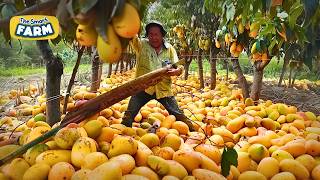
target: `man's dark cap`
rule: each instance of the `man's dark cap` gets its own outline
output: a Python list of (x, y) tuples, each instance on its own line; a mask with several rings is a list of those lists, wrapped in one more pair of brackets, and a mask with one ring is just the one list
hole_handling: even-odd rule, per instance
[(148, 36), (149, 29), (154, 26), (155, 26), (159, 27), (161, 32), (163, 36), (165, 36), (167, 32), (165, 30), (163, 26), (160, 22), (154, 20), (152, 21), (151, 21), (147, 24), (145, 28), (146, 30), (146, 36)]

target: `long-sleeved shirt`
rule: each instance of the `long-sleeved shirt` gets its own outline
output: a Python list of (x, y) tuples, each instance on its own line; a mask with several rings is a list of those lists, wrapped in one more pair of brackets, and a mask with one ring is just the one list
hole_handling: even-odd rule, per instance
[[(131, 46), (132, 46), (136, 53), (137, 64), (136, 67), (136, 77), (143, 75), (150, 72), (163, 67), (169, 63), (173, 64), (174, 63), (178, 62), (178, 57), (176, 52), (173, 46), (166, 42), (164, 42), (163, 46), (158, 55), (154, 48), (150, 46), (150, 45), (147, 39), (134, 38), (131, 42)], [(145, 88), (145, 92), (151, 95), (156, 94), (156, 98), (159, 99), (164, 97), (173, 96), (171, 87), (172, 83), (171, 77), (167, 76), (161, 81), (157, 84), (146, 89)]]

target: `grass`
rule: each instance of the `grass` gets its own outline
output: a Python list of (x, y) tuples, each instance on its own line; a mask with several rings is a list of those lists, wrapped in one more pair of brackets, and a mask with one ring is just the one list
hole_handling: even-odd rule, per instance
[[(283, 60), (281, 58), (279, 61), (275, 58), (273, 58), (269, 64), (268, 64), (264, 70), (264, 78), (278, 81), (280, 76), (283, 64)], [(239, 58), (240, 65), (242, 70), (244, 74), (249, 76), (253, 76), (253, 68), (246, 55), (242, 54), (241, 54)], [(303, 71), (299, 72), (298, 76), (297, 77), (298, 80), (307, 79), (311, 81), (315, 81), (319, 80), (315, 72), (310, 72), (308, 68), (304, 67)], [(222, 60), (218, 60), (217, 63), (217, 70), (219, 75), (221, 76), (226, 75), (226, 69)], [(210, 76), (210, 65), (207, 59), (203, 59), (203, 69), (205, 76)], [(190, 73), (198, 72), (198, 65), (196, 59), (191, 63), (190, 68)], [(229, 73), (233, 75), (233, 70), (232, 65), (230, 60), (229, 62)], [(289, 73), (289, 70), (287, 70), (285, 78), (287, 78)]]
[[(0, 67), (0, 78), (1, 76), (5, 77), (18, 76), (22, 76), (36, 74), (45, 74), (46, 72), (46, 71), (45, 67), (29, 68), (31, 67), (14, 67), (7, 69)], [(81, 64), (78, 71), (83, 71), (90, 70), (91, 68), (91, 64)], [(64, 68), (64, 73), (67, 74), (72, 73), (73, 67), (73, 65), (66, 65)]]

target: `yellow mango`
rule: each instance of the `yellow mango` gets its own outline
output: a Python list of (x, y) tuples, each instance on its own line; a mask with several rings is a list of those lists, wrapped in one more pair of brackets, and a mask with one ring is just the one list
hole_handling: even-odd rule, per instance
[(70, 164), (66, 162), (59, 162), (55, 164), (51, 167), (51, 168), (48, 175), (48, 180), (60, 180), (71, 179), (75, 171), (74, 167)]
[(238, 152), (238, 164), (237, 168), (239, 171), (241, 173), (245, 171), (249, 170), (251, 164), (251, 160), (249, 154), (246, 152)]
[(254, 144), (258, 143), (256, 144), (261, 144), (265, 146), (267, 148), (269, 148), (271, 145), (270, 138), (266, 136), (253, 136), (249, 138), (248, 141), (250, 144)]
[(312, 112), (309, 111), (304, 113), (308, 120), (314, 121), (318, 120), (317, 119), (316, 115)]
[(316, 165), (318, 166), (314, 167), (314, 169), (313, 169), (311, 174), (313, 179), (315, 180), (319, 180), (320, 178), (320, 165)]
[(272, 157), (279, 161), (280, 162), (285, 159), (294, 159), (292, 155), (286, 151), (279, 149), (275, 151), (274, 151), (271, 156)]
[(8, 168), (5, 173), (6, 176), (13, 180), (19, 180), (23, 179), (23, 177), (25, 173), (30, 167), (29, 165), (24, 159), (20, 158), (16, 158), (12, 160), (8, 167)]
[(153, 154), (153, 152), (143, 143), (139, 141), (137, 141), (138, 145), (138, 149), (134, 156), (135, 160), (137, 166), (146, 166), (147, 164), (147, 162), (148, 156)]
[(248, 148), (248, 152), (251, 158), (256, 161), (258, 162), (262, 159), (269, 156), (269, 152), (267, 148), (261, 144), (253, 144)]
[(188, 172), (187, 171), (181, 164), (176, 161), (172, 160), (167, 160), (167, 161), (169, 165), (169, 171), (167, 175), (175, 176), (176, 177), (180, 179), (182, 179), (188, 175)]
[(73, 165), (77, 167), (81, 167), (83, 165), (85, 156), (93, 152), (96, 152), (97, 150), (96, 144), (95, 140), (92, 139), (88, 137), (80, 137), (74, 144), (71, 151), (71, 161)]
[(49, 146), (45, 144), (36, 144), (36, 145), (27, 150), (27, 151), (24, 156), (24, 159), (31, 165), (35, 164), (36, 160), (36, 157), (43, 152), (47, 151), (48, 149), (49, 151)]
[(110, 162), (108, 161), (97, 167), (88, 174), (88, 180), (121, 180), (122, 176), (122, 172), (119, 163), (118, 163), (114, 161)]
[(276, 174), (279, 173), (279, 163), (275, 158), (271, 157), (269, 157), (262, 159), (259, 163), (258, 168), (257, 166), (257, 171), (262, 174), (268, 179), (272, 177)]
[(81, 167), (83, 169), (88, 169), (93, 170), (93, 169), (107, 161), (108, 161), (108, 159), (106, 155), (101, 152), (93, 152), (88, 154), (84, 157), (84, 161)]
[(267, 180), (267, 178), (262, 174), (258, 172), (254, 171), (247, 171), (242, 173), (241, 173), (238, 179), (239, 180)]
[(150, 168), (155, 171), (158, 175), (162, 176), (168, 174), (170, 166), (169, 166), (168, 162), (164, 159), (160, 157), (152, 155), (150, 155), (149, 157), (148, 155), (147, 163)]
[(103, 127), (103, 123), (101, 121), (97, 120), (91, 120), (89, 121), (83, 126), (87, 133), (90, 138), (94, 138), (93, 139), (98, 137), (101, 133)]
[(132, 174), (129, 174), (122, 176), (121, 180), (147, 180), (149, 179), (145, 177), (140, 175)]
[(159, 138), (156, 134), (152, 133), (148, 133), (144, 135), (140, 138), (141, 143), (142, 142), (150, 148), (150, 149), (155, 146), (159, 146), (160, 142)]
[(80, 137), (81, 137), (80, 132), (76, 129), (78, 128), (69, 128), (65, 127), (65, 128), (60, 129), (54, 137), (54, 141), (56, 142), (57, 146), (58, 146), (63, 149), (71, 149), (76, 140)]
[(130, 173), (135, 167), (135, 162), (134, 158), (130, 155), (126, 154), (122, 154), (111, 158), (109, 161), (113, 161), (118, 163), (119, 164), (122, 171), (122, 175), (125, 175)]
[(221, 170), (219, 166), (212, 160), (206, 156), (201, 153), (197, 152), (201, 158), (201, 169), (205, 169), (216, 172), (216, 173), (220, 173)]
[(197, 152), (191, 151), (190, 151), (179, 150), (175, 152), (173, 156), (173, 160), (177, 161), (179, 163), (185, 167), (188, 172), (192, 172), (192, 170), (199, 168), (200, 168), (201, 164), (202, 164), (201, 157)]
[(272, 177), (271, 180), (285, 180), (283, 179), (288, 180), (296, 180), (296, 178), (292, 173), (288, 172), (281, 172), (277, 174)]
[(121, 43), (113, 28), (111, 24), (110, 24), (106, 27), (107, 29), (107, 36), (108, 42), (105, 42), (102, 37), (98, 35), (97, 44), (97, 50), (100, 58), (103, 62), (108, 63), (113, 63), (118, 61), (121, 55), (122, 50)]
[(227, 127), (226, 125), (226, 129), (228, 129), (231, 133), (235, 133), (243, 127), (246, 119), (242, 116), (239, 117), (234, 119), (228, 122)]
[(59, 162), (71, 162), (71, 151), (69, 150), (48, 150), (43, 152), (36, 157), (36, 163), (45, 163), (51, 166)]
[(129, 3), (125, 3), (123, 10), (123, 11), (119, 16), (115, 16), (112, 20), (112, 23), (116, 33), (120, 36), (126, 38), (132, 38), (139, 32), (140, 28), (140, 18), (137, 10), (136, 10), (134, 6), (133, 6)]
[(316, 161), (311, 155), (307, 154), (302, 154), (304, 155), (301, 155), (294, 160), (296, 160), (302, 164), (302, 165), (306, 167), (309, 172), (311, 173), (313, 169), (317, 164), (316, 165)]
[(85, 46), (95, 46), (97, 41), (97, 33), (94, 28), (94, 26), (90, 25), (92, 24), (86, 25), (79, 24), (76, 31), (76, 38), (80, 45)]
[(133, 155), (137, 152), (138, 146), (138, 142), (131, 137), (127, 136), (122, 136), (118, 135), (120, 136), (115, 137), (111, 143), (111, 145), (110, 149), (108, 153), (108, 157), (111, 158), (118, 155), (123, 154), (128, 154)]
[(159, 176), (151, 169), (148, 167), (143, 166), (139, 167), (136, 167), (136, 168), (132, 170), (131, 174), (134, 174), (143, 176), (151, 180), (159, 180)]
[(29, 133), (29, 134), (26, 140), (25, 144), (28, 143), (44, 134), (50, 130), (51, 130), (51, 128), (46, 126), (40, 126), (35, 128)]
[(220, 180), (226, 180), (226, 178), (222, 176), (222, 175), (212, 171), (204, 169), (195, 169), (192, 171), (192, 175), (197, 179), (202, 180), (213, 180), (211, 179)]
[(170, 147), (175, 151), (177, 151), (180, 147), (182, 142), (180, 137), (178, 135), (174, 134), (169, 134), (167, 135), (166, 135), (162, 144), (161, 143), (161, 147)]
[(4, 158), (6, 156), (12, 152), (16, 150), (21, 146), (18, 145), (11, 144), (9, 145), (5, 145), (0, 147), (0, 159)]
[(280, 165), (281, 172), (282, 171), (286, 171), (291, 173), (294, 174), (297, 179), (308, 179), (310, 175), (308, 170), (299, 162), (295, 160), (291, 159), (285, 159), (281, 161), (279, 165)]
[(268, 118), (269, 118), (275, 121), (279, 118), (280, 115), (278, 111), (276, 110), (272, 111), (268, 116)]
[(201, 144), (195, 147), (195, 151), (199, 152), (203, 154), (215, 162), (215, 163), (220, 164), (221, 160), (221, 153), (218, 148), (210, 144)]
[(233, 140), (234, 136), (233, 136), (232, 132), (231, 132), (227, 129), (220, 127), (216, 128), (212, 128), (212, 133), (218, 135), (219, 135), (223, 138), (224, 142), (233, 142)]
[(71, 179), (72, 180), (87, 180), (90, 178), (88, 177), (89, 173), (93, 170), (85, 169), (81, 169), (77, 171), (73, 174), (73, 175)]
[(276, 126), (275, 121), (269, 118), (263, 118), (261, 122), (261, 125), (267, 129), (270, 130), (274, 131), (274, 129), (275, 131), (277, 127)]
[(306, 153), (306, 151), (305, 142), (302, 142), (292, 141), (290, 142), (285, 145), (279, 148), (282, 150), (284, 150), (290, 153), (293, 157), (297, 157), (301, 155)]

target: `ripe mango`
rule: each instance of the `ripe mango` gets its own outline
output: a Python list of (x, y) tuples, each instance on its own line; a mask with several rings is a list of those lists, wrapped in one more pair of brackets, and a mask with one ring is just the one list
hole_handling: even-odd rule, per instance
[(87, 133), (90, 138), (94, 138), (93, 139), (98, 137), (101, 133), (103, 125), (101, 121), (97, 120), (91, 120), (89, 121), (83, 126)]
[(118, 61), (121, 55), (122, 50), (121, 43), (118, 37), (113, 29), (113, 27), (110, 23), (107, 27), (107, 36), (108, 42), (105, 42), (102, 37), (101, 38), (98, 34), (97, 43), (97, 50), (100, 58), (103, 62), (108, 63), (113, 63)]
[(39, 163), (35, 164), (28, 169), (26, 171), (23, 176), (23, 180), (46, 180), (48, 176), (50, 170), (50, 166), (48, 164), (42, 163)]
[(195, 178), (201, 180), (199, 179), (204, 180), (213, 180), (211, 179), (220, 180), (226, 180), (226, 178), (222, 176), (222, 175), (212, 171), (204, 169), (194, 169), (192, 172), (192, 174)]
[(291, 173), (294, 174), (297, 179), (308, 179), (310, 175), (308, 170), (298, 161), (291, 159), (285, 159), (281, 161), (279, 165), (280, 165), (281, 172), (282, 171), (286, 171)]
[(97, 167), (88, 174), (88, 180), (121, 180), (122, 174), (121, 168), (119, 164), (120, 163), (118, 163), (114, 161), (108, 161)]
[(306, 153), (311, 154), (309, 155), (316, 157), (314, 156), (319, 156), (320, 154), (320, 142), (316, 140), (307, 140), (305, 144)]
[(294, 159), (292, 155), (286, 151), (280, 149), (275, 151), (274, 151), (271, 156), (272, 157), (279, 161), (280, 162), (285, 159)]
[(79, 24), (76, 31), (76, 38), (80, 45), (85, 46), (95, 46), (97, 42), (97, 32), (95, 30), (94, 26), (90, 25), (92, 24), (84, 25)]
[(97, 150), (96, 144), (95, 140), (92, 139), (88, 137), (80, 137), (74, 144), (71, 151), (71, 161), (73, 165), (77, 167), (81, 167), (83, 165), (85, 156), (93, 152), (96, 152)]
[(88, 169), (93, 170), (93, 169), (107, 161), (108, 161), (108, 159), (106, 155), (101, 152), (93, 152), (88, 154), (84, 157), (84, 161), (81, 167), (83, 169)]
[(280, 115), (278, 111), (277, 110), (274, 110), (268, 115), (268, 119), (269, 118), (275, 121), (279, 118)]
[(299, 140), (299, 142), (295, 140), (296, 141), (291, 141), (289, 142), (285, 145), (279, 148), (282, 150), (284, 150), (290, 153), (293, 157), (297, 157), (301, 155), (306, 153), (305, 141), (304, 139), (301, 143)]
[(201, 144), (197, 146), (196, 145), (195, 151), (199, 152), (203, 154), (215, 162), (215, 163), (220, 164), (221, 160), (221, 153), (218, 148), (210, 144)]
[(71, 162), (71, 151), (69, 150), (48, 150), (41, 153), (41, 154), (36, 157), (36, 163), (45, 163), (51, 166), (59, 162)]
[(134, 158), (130, 155), (126, 154), (123, 154), (116, 156), (110, 159), (109, 161), (114, 161), (118, 163), (119, 163), (123, 175), (128, 174), (135, 168), (135, 162)]
[(251, 158), (252, 159), (256, 161), (257, 162), (258, 162), (264, 158), (267, 157), (269, 157), (269, 152), (267, 148), (261, 144), (253, 144), (248, 148), (248, 152)]
[(292, 173), (288, 172), (281, 172), (277, 174), (272, 177), (271, 180), (285, 180), (283, 179), (288, 180), (296, 180), (296, 178)]
[(246, 171), (249, 170), (251, 164), (251, 160), (249, 154), (246, 152), (238, 152), (238, 164), (237, 168), (239, 171), (241, 173)]
[(223, 138), (224, 142), (233, 142), (234, 140), (233, 141), (234, 136), (229, 130), (221, 127), (217, 127), (219, 128), (212, 128), (212, 133), (216, 135), (220, 135)]
[(3, 170), (5, 175), (11, 179), (14, 180), (21, 180), (23, 177), (25, 173), (30, 167), (29, 165), (24, 159), (20, 158), (16, 158), (11, 161), (11, 162), (8, 166), (6, 170)]
[(258, 143), (256, 144), (261, 144), (265, 146), (267, 148), (269, 148), (271, 145), (270, 138), (266, 136), (253, 136), (249, 138), (248, 141), (250, 144), (254, 144)]
[(316, 165), (318, 166), (314, 167), (314, 169), (313, 169), (311, 174), (313, 179), (315, 180), (319, 180), (320, 178), (320, 165)]
[(307, 118), (307, 120), (316, 121), (317, 119), (316, 115), (312, 112), (309, 111), (304, 113)]
[(147, 180), (149, 179), (145, 177), (140, 175), (132, 174), (129, 174), (122, 176), (121, 180)]
[(123, 154), (128, 154), (133, 155), (137, 152), (138, 146), (138, 142), (131, 137), (127, 136), (122, 136), (118, 135), (120, 136), (115, 137), (111, 143), (111, 145), (110, 149), (108, 153), (108, 157), (111, 158), (118, 155)]
[(159, 180), (159, 178), (157, 174), (151, 169), (149, 167), (141, 166), (140, 167), (136, 167), (136, 168), (132, 170), (131, 174), (134, 174), (143, 176), (151, 180)]
[(60, 129), (54, 137), (54, 140), (59, 147), (63, 149), (71, 149), (76, 140), (80, 137), (81, 137), (80, 132), (76, 129), (78, 128), (69, 128), (65, 127), (65, 128)]
[(175, 176), (176, 177), (180, 179), (182, 179), (188, 175), (188, 172), (187, 171), (181, 164), (176, 161), (172, 160), (167, 160), (167, 161), (169, 165), (169, 171), (167, 175)]
[(116, 33), (120, 36), (124, 38), (132, 38), (139, 32), (140, 28), (140, 18), (138, 12), (135, 8), (134, 6), (133, 6), (129, 3), (125, 3), (123, 10), (123, 11), (120, 15), (116, 16), (112, 19), (112, 24)]
[(12, 152), (16, 150), (21, 146), (18, 145), (11, 144), (9, 145), (5, 145), (0, 147), (0, 159), (4, 158), (6, 156)]
[(277, 109), (280, 115), (286, 115), (288, 112), (288, 106), (284, 104), (280, 103), (280, 105), (279, 103)]
[(152, 133), (148, 133), (144, 135), (140, 138), (141, 143), (142, 142), (150, 148), (150, 149), (155, 146), (159, 146), (160, 142), (159, 138), (156, 134)]
[(168, 162), (164, 159), (160, 157), (152, 155), (150, 155), (149, 157), (148, 155), (147, 163), (149, 167), (155, 171), (158, 175), (163, 176), (167, 174), (168, 174), (170, 166), (169, 166)]
[(234, 119), (228, 122), (227, 127), (226, 125), (226, 129), (228, 129), (231, 133), (235, 133), (243, 127), (246, 120), (246, 118), (242, 116), (239, 117)]
[(311, 173), (313, 169), (317, 164), (316, 165), (316, 161), (311, 155), (307, 154), (302, 154), (304, 155), (301, 155), (294, 160), (297, 160), (299, 162), (308, 169), (309, 172)]
[(241, 173), (238, 179), (239, 180), (267, 180), (267, 178), (262, 174), (258, 172), (254, 171), (247, 171), (242, 173)]
[(176, 151), (180, 148), (182, 141), (180, 137), (178, 135), (174, 134), (169, 134), (165, 136), (164, 141), (161, 145), (161, 147), (170, 147), (175, 151)]
[(66, 162), (59, 162), (55, 164), (51, 167), (51, 168), (48, 175), (48, 180), (66, 179), (71, 179), (71, 178), (75, 172), (75, 171), (74, 167), (70, 164)]
[(146, 166), (147, 164), (147, 162), (148, 156), (153, 154), (153, 152), (143, 143), (139, 141), (137, 141), (138, 147), (138, 149), (134, 156), (135, 160), (137, 166)]
[(188, 172), (192, 172), (192, 170), (196, 169), (201, 167), (202, 161), (201, 157), (197, 152), (191, 151), (179, 150), (175, 152), (173, 156), (173, 160), (177, 161), (179, 163), (185, 167)]
[(170, 147), (163, 147), (161, 148), (154, 153), (154, 155), (161, 157), (166, 160), (172, 160), (174, 152), (176, 152)]
[(89, 173), (93, 170), (85, 169), (81, 169), (77, 171), (73, 174), (73, 175), (71, 179), (72, 180), (87, 180), (90, 178), (88, 177)]
[(27, 138), (26, 139), (25, 145), (27, 143), (28, 143), (44, 134), (50, 130), (51, 130), (51, 128), (46, 126), (40, 126), (35, 128), (29, 133), (29, 134)]
[(24, 159), (31, 165), (35, 164), (37, 156), (43, 152), (47, 151), (48, 149), (49, 151), (49, 146), (45, 144), (36, 144), (36, 145), (27, 150), (27, 151), (24, 155)]
[(216, 172), (216, 173), (220, 173), (221, 170), (219, 166), (212, 160), (206, 156), (199, 152), (197, 152), (201, 158), (201, 169), (205, 169)]
[(257, 168), (257, 171), (262, 174), (268, 179), (269, 179), (275, 175), (275, 174), (279, 173), (279, 161), (272, 157), (268, 157), (263, 159), (262, 159), (259, 164)]

